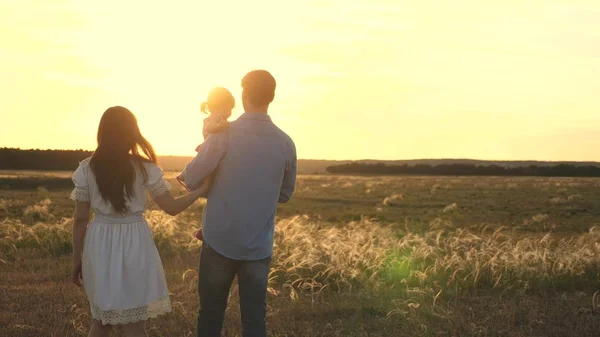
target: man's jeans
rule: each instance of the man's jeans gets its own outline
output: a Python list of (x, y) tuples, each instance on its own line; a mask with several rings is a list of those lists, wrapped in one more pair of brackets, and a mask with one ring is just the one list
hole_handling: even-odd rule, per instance
[(197, 337), (220, 337), (226, 308), (230, 290), (234, 277), (238, 276), (240, 304), (243, 332), (243, 337), (266, 337), (266, 300), (268, 279), (271, 257), (261, 260), (245, 261), (233, 260), (221, 255), (204, 242), (201, 251), (199, 274), (199, 284), (200, 308), (197, 327)]

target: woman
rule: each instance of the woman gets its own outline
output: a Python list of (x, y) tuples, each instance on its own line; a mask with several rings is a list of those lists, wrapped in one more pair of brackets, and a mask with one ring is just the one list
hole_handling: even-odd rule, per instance
[[(82, 280), (90, 305), (93, 320), (88, 336), (108, 336), (112, 326), (120, 325), (126, 336), (147, 336), (145, 320), (171, 311), (169, 295), (161, 261), (150, 230), (142, 215), (146, 208), (145, 191), (148, 191), (158, 206), (170, 215), (175, 215), (186, 209), (207, 192), (204, 187), (174, 200), (170, 192), (170, 184), (164, 180), (162, 171), (156, 164), (156, 156), (151, 145), (141, 134), (135, 116), (125, 107), (111, 107), (102, 115), (97, 136), (98, 146), (91, 158), (83, 160), (73, 175), (75, 188), (70, 196), (76, 203), (73, 231), (73, 282), (80, 286)], [(93, 221), (88, 225), (91, 209), (95, 215)]]

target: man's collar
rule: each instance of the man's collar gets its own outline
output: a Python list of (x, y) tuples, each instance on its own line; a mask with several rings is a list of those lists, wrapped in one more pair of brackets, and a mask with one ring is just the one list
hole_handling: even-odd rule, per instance
[(240, 119), (248, 119), (262, 121), (266, 121), (270, 122), (272, 121), (270, 117), (267, 113), (262, 113), (244, 112), (240, 117)]

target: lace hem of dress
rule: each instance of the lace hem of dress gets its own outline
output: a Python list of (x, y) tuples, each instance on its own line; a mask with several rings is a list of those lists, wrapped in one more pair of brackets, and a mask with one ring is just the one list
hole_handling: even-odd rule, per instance
[(160, 299), (156, 300), (145, 306), (129, 309), (107, 310), (100, 310), (95, 304), (90, 302), (91, 313), (93, 319), (101, 321), (103, 325), (113, 325), (133, 323), (150, 319), (172, 311), (169, 297), (165, 297)]
[(155, 197), (160, 196), (167, 192), (171, 189), (171, 187), (170, 183), (163, 179), (160, 179), (160, 180), (153, 184), (148, 187), (149, 192)]
[(70, 195), (70, 199), (76, 201), (90, 202), (89, 194), (87, 190), (80, 188), (74, 188)]

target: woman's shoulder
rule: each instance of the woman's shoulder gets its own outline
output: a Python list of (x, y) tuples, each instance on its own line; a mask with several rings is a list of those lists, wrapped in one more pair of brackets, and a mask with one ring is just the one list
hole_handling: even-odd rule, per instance
[(156, 181), (162, 178), (163, 176), (163, 171), (161, 167), (156, 163), (149, 161), (144, 160), (143, 162), (142, 160), (142, 165), (144, 169), (145, 170), (149, 181), (152, 182)]
[(76, 184), (84, 185), (87, 183), (87, 179), (90, 174), (90, 163), (91, 157), (80, 161), (78, 166), (72, 175), (72, 179)]
[(170, 189), (170, 184), (165, 180), (164, 176), (163, 171), (159, 165), (153, 162), (149, 161), (148, 162), (144, 161), (142, 164), (146, 172), (146, 179), (144, 182), (144, 187), (150, 188), (150, 192), (154, 195), (161, 195), (165, 191)]
[(84, 159), (80, 161), (79, 160), (79, 164), (77, 170), (88, 170), (90, 166), (90, 164), (92, 157), (89, 157)]
[(160, 166), (158, 164), (146, 159), (143, 159), (141, 162), (142, 166), (147, 170), (161, 170)]

